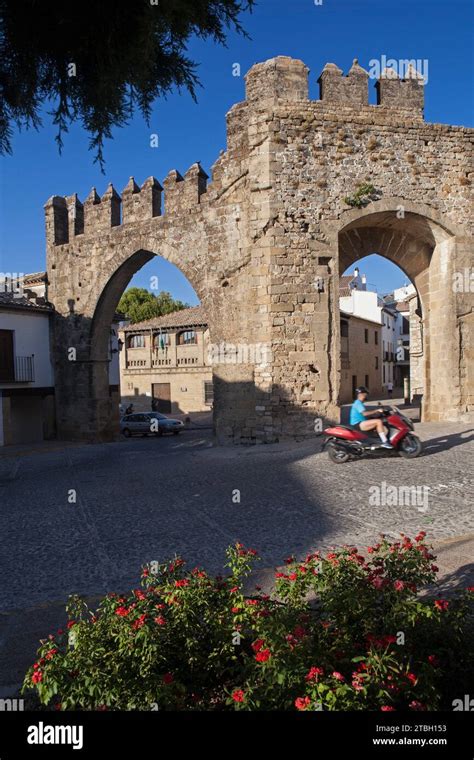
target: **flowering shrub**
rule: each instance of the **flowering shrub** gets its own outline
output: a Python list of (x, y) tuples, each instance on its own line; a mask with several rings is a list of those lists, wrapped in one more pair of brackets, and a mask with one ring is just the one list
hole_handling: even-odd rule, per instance
[(58, 709), (277, 710), (418, 710), (451, 709), (451, 701), (460, 695), (473, 670), (473, 650), (468, 622), (474, 598), (474, 587), (449, 600), (418, 597), (419, 588), (434, 581), (437, 569), (422, 532), (413, 540), (404, 536), (395, 543), (383, 538), (363, 555), (349, 546), (321, 557), (317, 552), (298, 562), (290, 556), (283, 571), (276, 573), (275, 592), (269, 597), (257, 586), (255, 595), (245, 595), (243, 589), (257, 554), (238, 543), (227, 551), (229, 573), (224, 577), (211, 577), (199, 567), (187, 572), (184, 560), (177, 558), (154, 569), (143, 567), (141, 585), (127, 596), (108, 594), (93, 613), (79, 597), (71, 597), (68, 606), (69, 621), (66, 629), (48, 637), (38, 651), (38, 660), (26, 674), (23, 689), (35, 688), (42, 704), (54, 704)]

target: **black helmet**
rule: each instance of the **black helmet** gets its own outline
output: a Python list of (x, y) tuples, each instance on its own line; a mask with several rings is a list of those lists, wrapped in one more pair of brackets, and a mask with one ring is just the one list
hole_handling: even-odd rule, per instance
[(368, 389), (364, 386), (360, 386), (355, 389), (356, 396), (357, 395), (361, 393), (365, 393), (367, 394), (369, 393)]

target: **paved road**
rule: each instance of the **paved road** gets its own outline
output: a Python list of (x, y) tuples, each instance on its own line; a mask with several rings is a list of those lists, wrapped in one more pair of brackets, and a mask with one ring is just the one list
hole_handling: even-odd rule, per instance
[[(431, 539), (445, 539), (474, 532), (473, 502), (474, 432), (467, 426), (443, 423), (416, 426), (426, 444), (424, 456), (411, 461), (392, 455), (334, 466), (320, 449), (320, 437), (307, 442), (245, 448), (213, 448), (210, 431), (185, 431), (180, 437), (138, 438), (116, 443), (65, 448), (44, 453), (0, 459), (0, 670), (11, 655), (12, 637), (19, 619), (37, 621), (39, 609), (49, 613), (54, 627), (67, 595), (74, 592), (90, 595), (129, 588), (136, 583), (142, 562), (170, 558), (175, 552), (211, 571), (221, 571), (225, 548), (237, 539), (257, 549), (263, 557), (258, 579), (269, 582), (272, 568), (290, 553), (303, 554), (313, 549), (351, 543), (365, 546), (382, 532), (395, 535), (402, 531), (412, 535), (424, 528)], [(369, 487), (382, 487), (382, 480), (388, 485), (429, 486), (428, 506), (370, 506)], [(30, 633), (25, 633), (25, 648), (31, 647)], [(240, 491), (240, 503), (234, 502), (236, 488)], [(67, 500), (75, 490), (77, 502)]]

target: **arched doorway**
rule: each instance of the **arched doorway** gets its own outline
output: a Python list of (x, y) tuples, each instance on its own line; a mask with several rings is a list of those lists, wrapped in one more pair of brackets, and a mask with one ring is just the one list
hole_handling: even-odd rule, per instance
[[(116, 437), (119, 430), (119, 401), (127, 406), (132, 403), (135, 412), (152, 411), (179, 414), (203, 413), (211, 410), (212, 368), (209, 361), (209, 329), (204, 309), (195, 305), (167, 316), (147, 319), (122, 326), (120, 349), (120, 388), (110, 385), (110, 368), (111, 358), (109, 344), (110, 329), (120, 298), (136, 273), (147, 268), (147, 264), (163, 258), (147, 250), (140, 250), (131, 255), (111, 276), (99, 297), (90, 326), (90, 357), (94, 369), (92, 406), (91, 411), (100, 423), (99, 436), (102, 440)], [(167, 267), (175, 270), (175, 276), (186, 282), (190, 291), (194, 292), (189, 282), (177, 267), (172, 265)], [(155, 326), (155, 322), (169, 325), (165, 331)], [(180, 339), (184, 336), (188, 339), (184, 342)]]
[(391, 261), (401, 268), (417, 290), (417, 302), (413, 311), (422, 341), (423, 366), (421, 370), (423, 391), (422, 412), (423, 420), (457, 419), (460, 405), (459, 347), (453, 337), (457, 331), (456, 316), (452, 286), (455, 261), (455, 234), (436, 218), (431, 210), (395, 199), (394, 201), (382, 201), (371, 204), (369, 208), (348, 212), (342, 215), (344, 222), (338, 233), (339, 271), (343, 272), (363, 257), (375, 252)]
[(371, 399), (387, 399), (408, 400), (418, 408), (424, 395), (424, 364), (421, 302), (415, 286), (398, 266), (375, 253), (359, 260), (343, 272), (339, 282), (340, 333), (341, 337), (341, 366), (339, 394), (339, 406), (353, 402), (356, 387), (363, 385), (368, 387)]

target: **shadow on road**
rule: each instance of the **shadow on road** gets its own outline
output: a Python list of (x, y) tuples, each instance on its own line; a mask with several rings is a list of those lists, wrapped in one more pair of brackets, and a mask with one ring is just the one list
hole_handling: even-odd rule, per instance
[(423, 456), (428, 456), (460, 446), (470, 442), (474, 437), (474, 430), (469, 430), (459, 433), (442, 436), (424, 441), (423, 448)]

